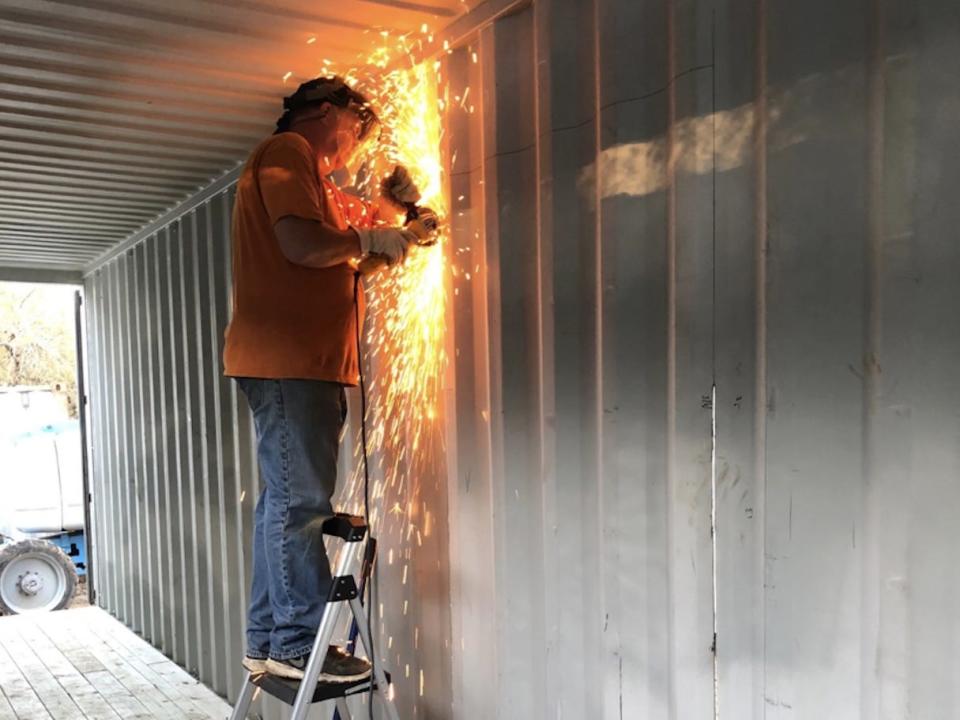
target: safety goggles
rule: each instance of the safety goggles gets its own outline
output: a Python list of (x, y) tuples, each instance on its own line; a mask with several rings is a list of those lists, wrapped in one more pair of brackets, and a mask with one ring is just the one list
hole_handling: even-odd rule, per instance
[(349, 87), (341, 78), (336, 76), (328, 78), (322, 78), (302, 84), (293, 95), (284, 98), (283, 105), (285, 110), (293, 111), (312, 105), (328, 102), (332, 105), (350, 110), (359, 118), (360, 124), (357, 139), (360, 143), (379, 135), (380, 123), (368, 100), (360, 93)]

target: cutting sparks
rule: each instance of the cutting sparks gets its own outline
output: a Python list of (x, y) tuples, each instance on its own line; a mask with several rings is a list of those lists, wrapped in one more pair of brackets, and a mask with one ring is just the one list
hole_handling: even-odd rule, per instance
[[(354, 191), (372, 200), (381, 181), (398, 163), (408, 168), (421, 192), (420, 206), (432, 208), (442, 220), (439, 241), (431, 247), (412, 247), (402, 266), (368, 276), (365, 282), (367, 317), (365, 328), (364, 366), (368, 404), (367, 417), (369, 464), (371, 470), (370, 521), (376, 535), (399, 549), (418, 546), (422, 541), (421, 518), (431, 515), (425, 505), (434, 495), (432, 489), (445, 481), (441, 388), (447, 365), (445, 341), (447, 269), (445, 224), (447, 208), (440, 150), (442, 138), (440, 100), (438, 96), (439, 70), (432, 62), (392, 71), (394, 58), (410, 59), (415, 42), (402, 36), (394, 46), (376, 48), (358, 68), (343, 69), (323, 58), (324, 72), (337, 72), (369, 97), (382, 122), (383, 132), (377, 147), (368, 148), (351, 169), (355, 174)], [(348, 511), (363, 512), (363, 467), (357, 442), (354, 469), (341, 495)]]
[[(439, 241), (431, 247), (412, 247), (403, 265), (367, 277), (364, 284), (367, 305), (363, 357), (366, 382), (371, 528), (386, 550), (381, 570), (389, 576), (392, 604), (405, 614), (419, 610), (418, 563), (411, 558), (425, 551), (424, 540), (434, 535), (438, 517), (443, 517), (447, 506), (435, 507), (431, 503), (445, 500), (446, 472), (443, 393), (448, 361), (446, 349), (447, 287), (453, 283), (452, 265), (448, 261), (449, 237), (447, 191), (440, 151), (444, 138), (442, 118), (445, 112), (466, 112), (468, 88), (462, 89), (456, 105), (448, 100), (440, 61), (413, 62), (414, 53), (424, 52), (424, 37), (400, 36), (390, 45), (377, 48), (353, 68), (340, 67), (328, 59), (315, 58), (321, 73), (337, 73), (370, 98), (384, 128), (377, 147), (369, 148), (350, 171), (355, 172), (354, 191), (372, 200), (383, 178), (398, 164), (407, 167), (421, 192), (420, 206), (432, 208), (442, 220)], [(363, 513), (364, 477), (358, 431), (354, 437), (354, 468), (340, 494), (344, 511)], [(404, 642), (393, 644), (392, 635), (387, 647), (397, 667), (410, 677), (409, 657), (400, 658)], [(418, 687), (409, 688), (412, 694), (426, 692), (423, 670), (417, 670)], [(418, 633), (413, 642), (416, 652), (422, 643)], [(420, 32), (431, 43), (427, 25)]]

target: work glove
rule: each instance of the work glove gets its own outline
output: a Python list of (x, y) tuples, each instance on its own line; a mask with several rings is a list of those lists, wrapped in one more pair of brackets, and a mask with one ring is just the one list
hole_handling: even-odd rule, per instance
[(419, 207), (417, 210), (417, 217), (406, 224), (405, 228), (413, 232), (417, 237), (417, 244), (423, 246), (429, 246), (435, 244), (438, 238), (438, 233), (440, 221), (435, 211), (427, 207)]
[(397, 165), (389, 176), (382, 181), (381, 188), (381, 196), (400, 210), (405, 210), (407, 203), (417, 203), (422, 197), (408, 170), (403, 165)]
[(410, 244), (417, 242), (417, 235), (411, 231), (397, 227), (383, 226), (370, 228), (353, 228), (359, 237), (361, 250), (364, 255), (377, 255), (385, 257), (390, 266), (403, 261)]

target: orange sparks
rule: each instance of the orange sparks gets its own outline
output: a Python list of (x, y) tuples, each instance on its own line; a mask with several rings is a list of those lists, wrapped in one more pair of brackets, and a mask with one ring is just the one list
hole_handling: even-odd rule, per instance
[[(382, 539), (392, 583), (392, 605), (404, 614), (420, 610), (418, 602), (419, 565), (413, 564), (425, 539), (435, 535), (436, 517), (442, 517), (441, 510), (432, 508), (434, 488), (445, 481), (444, 410), (443, 384), (447, 370), (446, 341), (447, 287), (451, 280), (446, 248), (449, 238), (445, 222), (448, 212), (441, 148), (442, 140), (440, 65), (432, 60), (399, 70), (392, 70), (419, 40), (394, 36), (367, 56), (362, 67), (337, 70), (370, 98), (384, 128), (379, 143), (358, 160), (354, 190), (372, 200), (382, 180), (398, 163), (408, 168), (421, 193), (420, 205), (433, 209), (443, 221), (437, 245), (412, 248), (402, 265), (368, 277), (364, 281), (367, 311), (363, 351), (366, 380), (368, 448), (371, 474), (370, 503), (372, 533)], [(363, 476), (359, 442), (355, 442), (354, 470), (341, 494), (347, 511), (360, 513), (363, 505)], [(425, 692), (423, 673), (419, 675), (420, 693)], [(420, 637), (414, 636), (414, 647), (420, 647)], [(424, 23), (420, 33), (430, 32)], [(414, 680), (407, 665), (405, 674)]]

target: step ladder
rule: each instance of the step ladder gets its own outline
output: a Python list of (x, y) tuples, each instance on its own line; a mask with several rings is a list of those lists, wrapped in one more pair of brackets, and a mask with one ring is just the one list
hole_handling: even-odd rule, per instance
[[(352, 570), (367, 532), (367, 525), (362, 517), (339, 513), (323, 522), (323, 534), (340, 538), (344, 543), (339, 556), (330, 592), (302, 681), (281, 678), (265, 673), (254, 674), (247, 671), (230, 720), (246, 720), (257, 688), (292, 706), (291, 720), (306, 720), (310, 707), (314, 703), (332, 701), (340, 720), (352, 720), (346, 701), (348, 696), (370, 692), (380, 700), (388, 720), (400, 720), (389, 694), (390, 678), (379, 662), (374, 662), (372, 678), (352, 682), (340, 683), (318, 682), (327, 649), (332, 641), (344, 604), (348, 605), (353, 617), (353, 621), (368, 657), (375, 658), (375, 651), (368, 633), (367, 617)], [(362, 586), (373, 562), (369, 555), (360, 578)]]

